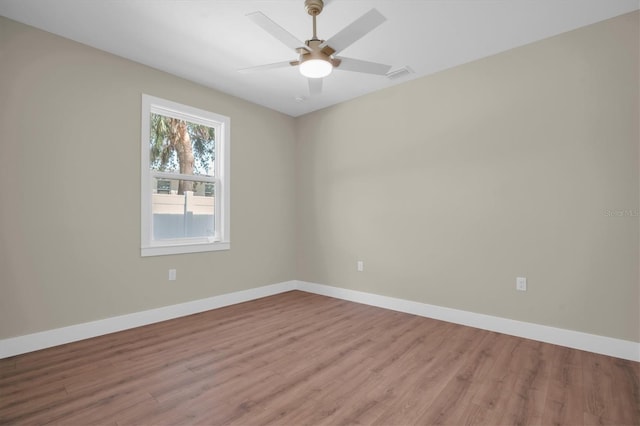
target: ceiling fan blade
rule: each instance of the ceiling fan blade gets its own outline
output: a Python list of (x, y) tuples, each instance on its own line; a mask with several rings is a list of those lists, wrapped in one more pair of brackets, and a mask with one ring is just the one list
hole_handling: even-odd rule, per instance
[(320, 45), (320, 49), (326, 46), (330, 47), (337, 53), (341, 51), (383, 23), (386, 19), (380, 12), (375, 9), (372, 9)]
[(384, 64), (366, 61), (351, 58), (341, 57), (336, 57), (340, 62), (336, 69), (347, 71), (359, 72), (364, 73), (380, 75), (386, 75), (389, 71), (391, 69), (391, 65)]
[(323, 82), (322, 78), (309, 78), (308, 81), (309, 87), (309, 91), (311, 95), (317, 95), (321, 93), (322, 91)]
[(268, 70), (272, 69), (283, 68), (287, 67), (292, 66), (291, 61), (283, 61), (281, 62), (273, 63), (256, 66), (240, 69), (239, 68), (238, 72), (245, 73)]
[(269, 18), (261, 12), (257, 11), (246, 15), (250, 19), (256, 24), (275, 38), (293, 50), (296, 50), (300, 48), (304, 48), (308, 50), (304, 42), (301, 41), (282, 27)]

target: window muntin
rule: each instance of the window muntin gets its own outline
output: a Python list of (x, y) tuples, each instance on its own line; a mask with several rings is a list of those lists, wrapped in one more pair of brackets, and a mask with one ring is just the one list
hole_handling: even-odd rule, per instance
[(142, 256), (229, 249), (229, 118), (223, 116), (143, 94), (142, 103)]

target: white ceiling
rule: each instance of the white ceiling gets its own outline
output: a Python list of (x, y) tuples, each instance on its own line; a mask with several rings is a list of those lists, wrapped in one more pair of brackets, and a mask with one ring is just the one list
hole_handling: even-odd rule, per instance
[(252, 22), (244, 15), (256, 11), (261, 11), (301, 40), (311, 37), (311, 17), (305, 13), (303, 0), (0, 0), (0, 15), (150, 66), (291, 115), (297, 116), (394, 85), (635, 10), (640, 9), (640, 0), (325, 0), (325, 9), (318, 18), (318, 37), (324, 40), (328, 38), (372, 8), (376, 8), (387, 18), (386, 22), (343, 51), (340, 55), (392, 65), (392, 70), (408, 65), (414, 73), (398, 79), (337, 70), (324, 80), (323, 94), (310, 97), (306, 80), (294, 67), (247, 74), (236, 72), (240, 68), (295, 59), (297, 55)]

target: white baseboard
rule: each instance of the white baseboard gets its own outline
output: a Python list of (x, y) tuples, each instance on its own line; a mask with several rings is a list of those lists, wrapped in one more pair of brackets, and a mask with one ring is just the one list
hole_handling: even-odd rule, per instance
[(297, 281), (296, 289), (303, 291), (397, 311), (501, 333), (605, 355), (640, 362), (640, 343), (541, 325), (481, 314), (433, 305), (358, 291), (324, 285), (301, 281)]
[(256, 299), (296, 289), (297, 281), (289, 281), (188, 302), (129, 314), (31, 334), (0, 340), (0, 359), (68, 343), (159, 322)]
[(388, 309), (525, 338), (620, 358), (640, 362), (640, 343), (508, 319), (369, 293), (302, 281), (289, 281), (198, 300), (81, 324), (0, 340), (0, 359), (42, 349), (193, 314), (248, 301), (293, 290), (298, 290)]

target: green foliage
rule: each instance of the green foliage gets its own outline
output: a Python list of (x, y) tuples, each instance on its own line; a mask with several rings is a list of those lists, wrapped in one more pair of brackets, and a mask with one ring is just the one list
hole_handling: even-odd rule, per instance
[[(166, 172), (179, 172), (179, 161), (176, 151), (177, 135), (172, 135), (170, 124), (170, 120), (177, 120), (172, 118), (153, 113), (151, 114), (150, 145), (150, 157), (151, 169)], [(212, 167), (215, 156), (215, 129), (207, 126), (182, 120), (181, 122), (186, 124), (191, 142), (194, 159), (194, 174), (199, 174), (208, 175), (213, 172)]]

